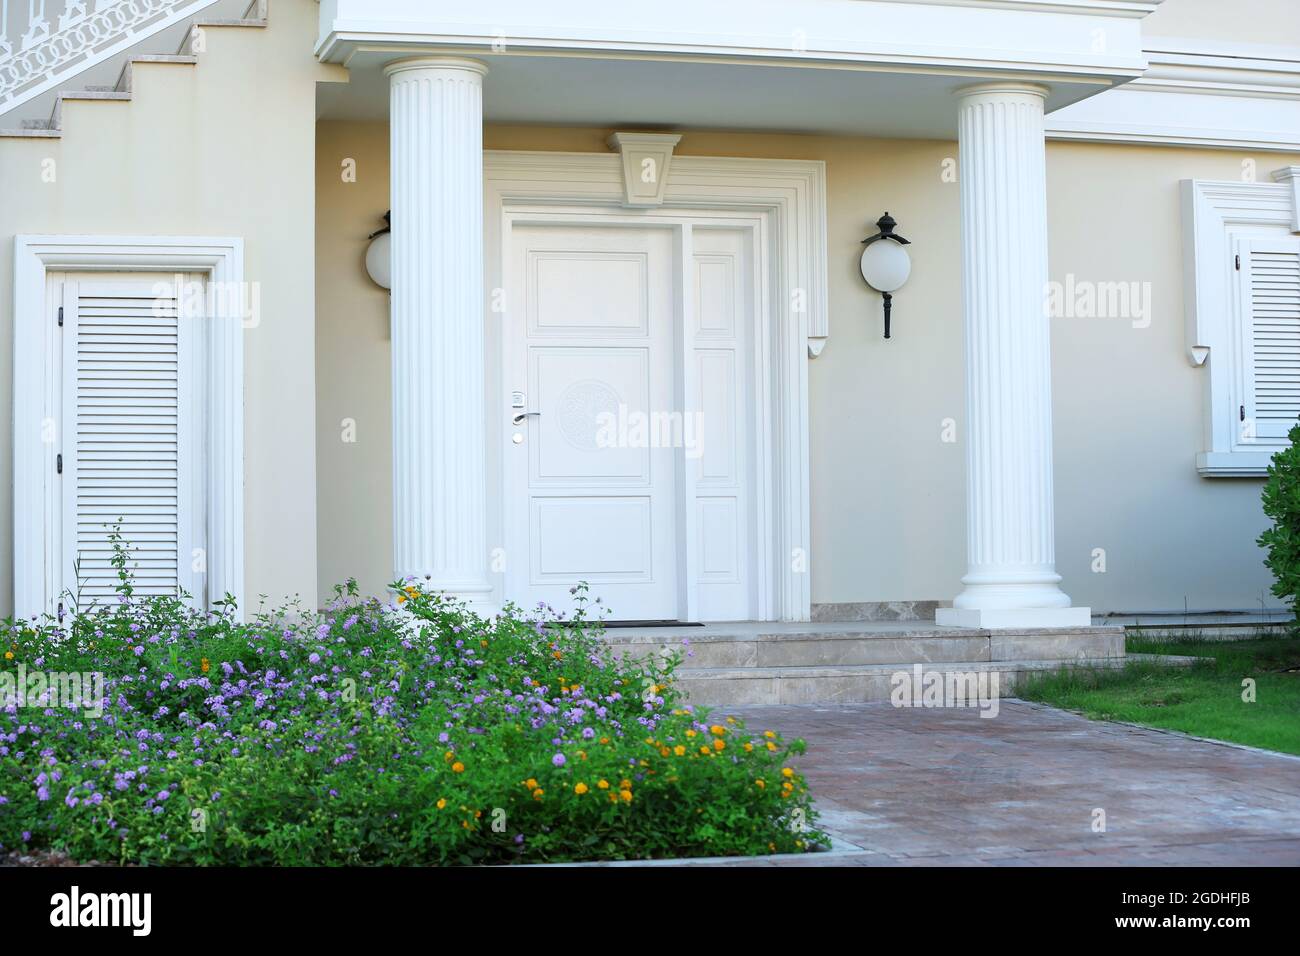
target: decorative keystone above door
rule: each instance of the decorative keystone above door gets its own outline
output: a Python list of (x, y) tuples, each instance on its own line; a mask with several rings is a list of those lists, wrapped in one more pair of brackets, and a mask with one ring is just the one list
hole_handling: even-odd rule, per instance
[(640, 208), (662, 206), (664, 199), (666, 186), (674, 149), (682, 137), (676, 134), (616, 132), (609, 136), (607, 143), (611, 150), (621, 153), (626, 206)]

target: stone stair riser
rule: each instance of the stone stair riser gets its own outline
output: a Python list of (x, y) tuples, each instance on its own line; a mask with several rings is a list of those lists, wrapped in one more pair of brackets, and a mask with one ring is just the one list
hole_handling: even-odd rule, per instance
[[(847, 675), (804, 677), (793, 676), (696, 678), (684, 674), (678, 685), (692, 705), (711, 707), (773, 704), (864, 703), (890, 700), (894, 685), (892, 673), (872, 673), (863, 675)], [(1119, 666), (1123, 659), (1107, 659), (1084, 664), (1061, 661), (1057, 667), (1040, 666), (1020, 670), (1015, 665), (985, 670), (998, 675), (998, 696), (1004, 698), (1013, 695), (1016, 687), (1025, 677), (1071, 666)], [(910, 665), (899, 665), (898, 671), (910, 671)]]
[[(958, 636), (899, 638), (889, 637), (842, 638), (813, 640), (717, 641), (693, 643), (681, 670), (727, 667), (843, 666), (889, 664), (983, 662), (1004, 661), (1101, 659), (1123, 656), (1124, 648), (1123, 634), (1101, 633), (1075, 636), (1037, 635), (1008, 637)], [(638, 657), (683, 650), (682, 645), (610, 644), (619, 657)]]

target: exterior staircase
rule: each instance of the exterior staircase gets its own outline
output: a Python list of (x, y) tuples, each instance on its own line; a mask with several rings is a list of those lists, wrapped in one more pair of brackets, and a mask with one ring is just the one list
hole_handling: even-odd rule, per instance
[[(130, 100), (134, 70), (139, 64), (152, 63), (186, 66), (196, 65), (201, 46), (197, 41), (204, 29), (222, 27), (266, 27), (268, 0), (210, 0), (186, 4), (152, 0), (140, 6), (192, 11), (201, 9), (206, 15), (152, 21), (153, 32), (128, 33), (119, 39), (113, 57), (83, 58), (72, 65), (79, 68), (51, 69), (40, 90), (30, 84), (0, 99), (0, 136), (53, 137), (61, 136), (63, 103), (70, 100)], [(13, 85), (13, 56), (6, 57), (0, 41), (0, 90), (8, 78)], [(113, 78), (112, 83), (93, 83), (91, 79)], [(162, 42), (171, 44), (160, 48), (176, 52), (154, 52)], [(69, 8), (87, 7), (86, 3), (68, 3)], [(220, 16), (227, 11), (243, 11), (236, 16)], [(118, 4), (101, 2), (98, 7), (114, 7)], [(45, 115), (30, 115), (43, 107)]]
[(690, 654), (677, 674), (691, 703), (711, 706), (769, 704), (870, 702), (889, 699), (896, 673), (912, 675), (917, 664), (927, 673), (997, 675), (999, 696), (1006, 696), (1025, 676), (1072, 667), (1119, 667), (1125, 663), (1125, 630), (1121, 626), (1051, 629), (982, 630), (940, 627), (929, 621), (902, 622), (732, 623), (690, 627), (607, 629), (605, 638), (619, 656), (641, 657), (678, 651)]

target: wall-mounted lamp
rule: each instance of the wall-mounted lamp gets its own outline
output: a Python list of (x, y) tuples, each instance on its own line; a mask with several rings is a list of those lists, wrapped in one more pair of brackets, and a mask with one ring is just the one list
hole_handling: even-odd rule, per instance
[(369, 235), (370, 243), (366, 253), (365, 263), (368, 274), (373, 282), (386, 290), (391, 290), (391, 210), (384, 214), (385, 227)]
[(862, 255), (860, 266), (864, 280), (874, 289), (882, 293), (884, 305), (884, 338), (890, 338), (890, 326), (892, 294), (904, 285), (910, 274), (910, 257), (902, 247), (911, 242), (893, 232), (896, 222), (887, 211), (876, 223), (879, 232), (863, 241), (866, 247)]

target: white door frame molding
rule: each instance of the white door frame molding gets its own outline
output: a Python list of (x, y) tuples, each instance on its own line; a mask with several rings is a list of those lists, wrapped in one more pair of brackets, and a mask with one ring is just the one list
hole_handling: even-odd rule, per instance
[[(757, 358), (768, 365), (774, 413), (757, 471), (771, 477), (769, 494), (757, 489), (758, 523), (769, 530), (758, 550), (770, 554), (770, 574), (758, 574), (755, 583), (760, 618), (806, 622), (810, 616), (810, 501), (807, 367), (809, 355), (818, 353), (827, 336), (827, 292), (825, 168), (822, 162), (689, 157), (675, 156), (665, 187), (664, 206), (651, 209), (627, 209), (621, 158), (617, 154), (487, 151), (484, 173), (487, 322), (492, 323), (505, 283), (509, 231), (514, 221), (546, 221), (549, 213), (568, 216), (605, 213), (604, 222), (678, 223), (683, 222), (753, 224), (757, 216), (769, 222), (767, 249), (757, 250), (770, 305), (772, 333)], [(488, 347), (486, 427), (490, 436), (501, 435), (507, 403), (500, 347)], [(489, 440), (489, 501), (504, 502), (504, 469), (499, 442)], [(490, 516), (490, 532), (495, 540), (504, 540), (500, 513)], [(502, 573), (494, 574), (498, 600), (504, 600)], [(500, 339), (489, 323), (489, 337)]]
[(216, 600), (230, 593), (244, 611), (243, 398), (243, 315), (234, 313), (243, 304), (243, 240), (239, 238), (54, 235), (20, 235), (15, 238), (14, 279), (14, 607), (16, 616), (38, 615), (50, 609), (43, 550), (60, 492), (53, 477), (58, 444), (42, 440), (43, 422), (47, 418), (55, 387), (47, 274), (51, 271), (102, 272), (160, 272), (199, 274), (219, 292), (209, 298), (218, 310), (208, 318), (207, 435), (207, 591)]

